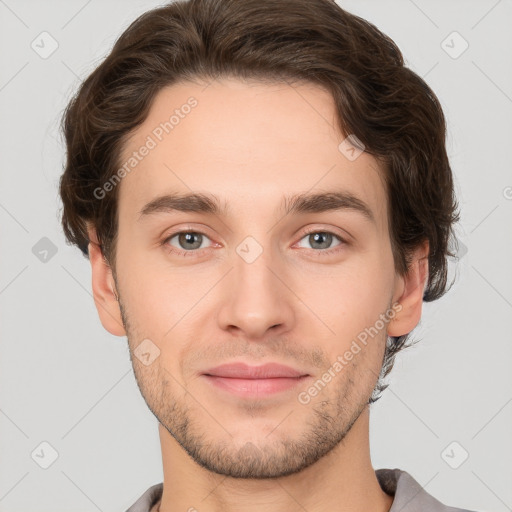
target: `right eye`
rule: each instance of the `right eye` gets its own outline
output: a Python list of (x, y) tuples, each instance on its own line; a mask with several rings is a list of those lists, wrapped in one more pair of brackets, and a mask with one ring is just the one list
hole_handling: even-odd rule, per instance
[[(203, 247), (204, 238), (209, 239), (206, 234), (200, 232), (189, 230), (182, 230), (172, 234), (164, 239), (162, 243), (170, 253), (176, 254), (182, 256), (190, 256), (195, 254), (200, 249), (207, 248), (209, 247)], [(177, 239), (175, 241), (178, 247), (172, 243), (173, 239)]]

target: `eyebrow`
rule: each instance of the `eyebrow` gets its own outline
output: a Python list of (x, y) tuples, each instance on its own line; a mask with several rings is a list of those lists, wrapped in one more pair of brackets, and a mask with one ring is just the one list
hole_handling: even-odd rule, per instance
[[(350, 210), (360, 213), (369, 221), (375, 224), (375, 218), (371, 209), (364, 201), (347, 191), (332, 191), (321, 193), (303, 193), (284, 197), (281, 206), (281, 210), (284, 214), (321, 213), (329, 211), (339, 211)], [(156, 213), (189, 212), (209, 214), (223, 216), (227, 216), (230, 210), (225, 201), (222, 203), (218, 197), (213, 194), (197, 193), (173, 193), (157, 197), (146, 204), (139, 212), (139, 220)]]

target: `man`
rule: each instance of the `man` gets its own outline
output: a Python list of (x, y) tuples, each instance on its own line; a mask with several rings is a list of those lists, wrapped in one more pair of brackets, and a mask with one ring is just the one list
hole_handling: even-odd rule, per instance
[(424, 81), (406, 67), (396, 45), (372, 25), (327, 0), (192, 0), (172, 3), (144, 14), (123, 33), (104, 62), (87, 78), (66, 111), (64, 122), (68, 158), (61, 182), (64, 233), (90, 257), (94, 298), (103, 327), (115, 336), (127, 336), (133, 368), (142, 396), (158, 420), (165, 481), (148, 489), (128, 511), (283, 511), (453, 511), (428, 494), (405, 470), (373, 469), (369, 450), (369, 407), (386, 387), (383, 381), (421, 316), (422, 302), (437, 299), (446, 291), (448, 243), (458, 217), (451, 172), (445, 148), (445, 120), (437, 98)]

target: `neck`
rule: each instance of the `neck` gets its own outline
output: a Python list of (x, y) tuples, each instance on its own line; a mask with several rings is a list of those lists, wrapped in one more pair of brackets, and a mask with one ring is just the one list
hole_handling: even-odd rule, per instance
[(159, 430), (162, 452), (164, 479), (164, 489), (159, 507), (154, 507), (160, 512), (193, 511), (210, 512), (255, 512), (263, 509), (267, 512), (289, 511), (312, 512), (331, 510), (339, 512), (388, 512), (394, 499), (381, 489), (370, 460), (369, 439), (369, 409), (366, 407), (343, 440), (337, 447), (313, 464), (298, 473), (274, 479), (239, 479), (213, 473), (200, 466), (191, 459), (165, 428), (159, 425)]

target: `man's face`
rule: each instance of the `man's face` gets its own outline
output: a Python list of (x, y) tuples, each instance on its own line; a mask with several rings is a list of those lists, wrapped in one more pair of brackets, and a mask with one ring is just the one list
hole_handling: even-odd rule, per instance
[[(334, 102), (327, 92), (311, 84), (302, 86), (250, 84), (224, 79), (208, 86), (189, 83), (176, 84), (159, 92), (148, 116), (127, 144), (120, 160), (125, 161), (151, 138), (156, 143), (119, 184), (119, 227), (116, 265), (117, 289), (131, 351), (135, 375), (143, 397), (158, 420), (200, 466), (233, 477), (271, 478), (300, 471), (337, 447), (366, 406), (380, 372), (386, 336), (385, 326), (367, 340), (350, 359), (343, 357), (359, 334), (372, 327), (394, 302), (397, 285), (387, 224), (387, 201), (382, 175), (375, 159), (365, 152), (354, 160), (338, 148), (344, 137), (335, 128)], [(205, 375), (214, 367), (235, 361), (258, 367), (271, 361), (294, 368), (305, 378), (246, 381)], [(285, 197), (335, 192), (351, 195), (369, 208), (373, 221), (358, 208), (319, 211), (314, 208), (286, 213)], [(141, 215), (145, 205), (164, 195), (192, 193), (215, 195), (226, 212), (211, 213), (154, 208)], [(169, 133), (156, 129), (179, 108), (179, 121)], [(331, 379), (309, 391), (331, 367)], [(191, 95), (198, 101), (196, 107), (182, 109)], [(344, 359), (342, 370), (333, 370), (333, 364)]]

